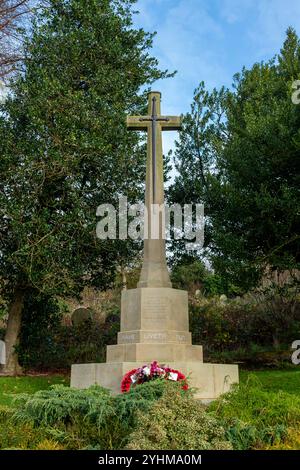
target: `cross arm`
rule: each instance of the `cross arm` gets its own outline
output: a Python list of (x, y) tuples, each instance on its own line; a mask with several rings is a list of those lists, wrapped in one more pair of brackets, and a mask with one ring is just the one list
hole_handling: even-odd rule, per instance
[(150, 120), (146, 121), (142, 121), (141, 119), (145, 119), (144, 118), (140, 116), (127, 116), (126, 121), (127, 128), (128, 130), (145, 131), (148, 129), (149, 121), (151, 120), (147, 117), (145, 117), (146, 120), (147, 118)]
[(161, 127), (163, 131), (170, 131), (181, 130), (182, 124), (182, 118), (177, 116), (167, 116), (168, 121), (164, 121), (161, 123)]

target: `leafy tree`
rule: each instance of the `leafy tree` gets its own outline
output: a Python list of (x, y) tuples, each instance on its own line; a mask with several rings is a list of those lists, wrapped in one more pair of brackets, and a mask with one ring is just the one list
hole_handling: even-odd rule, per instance
[(202, 289), (204, 280), (208, 273), (203, 263), (199, 260), (191, 259), (189, 263), (183, 261), (179, 262), (173, 267), (172, 272), (171, 278), (172, 282), (174, 288), (178, 288), (182, 289), (187, 290), (194, 293), (198, 289)]
[(35, 290), (45, 295), (78, 295), (86, 281), (103, 289), (114, 276), (115, 268), (119, 261), (132, 257), (136, 251), (135, 244), (118, 240), (114, 242), (96, 239), (96, 207), (107, 202), (118, 206), (118, 196), (125, 193), (131, 203), (140, 197), (145, 168), (144, 150), (136, 133), (128, 133), (125, 126), (125, 114), (145, 112), (147, 87), (155, 80), (169, 76), (167, 72), (160, 72), (156, 59), (150, 56), (153, 35), (132, 26), (132, 6), (136, 0), (51, 0), (34, 21), (31, 34), (25, 45), (24, 73), (14, 80), (10, 97), (2, 107), (0, 122), (0, 151), (1, 155), (0, 190), (0, 267), (3, 296), (11, 301), (6, 334), (7, 359), (6, 372), (11, 373), (18, 371), (18, 362), (15, 350), (19, 335), (24, 298)]
[(206, 228), (205, 238), (206, 256), (210, 258), (216, 271), (246, 289), (256, 284), (267, 265), (274, 269), (285, 270), (299, 267), (299, 183), (300, 107), (293, 104), (291, 98), (293, 81), (300, 78), (300, 42), (294, 30), (290, 28), (280, 54), (268, 62), (256, 64), (249, 70), (245, 69), (234, 77), (233, 90), (206, 91), (203, 82), (196, 91), (191, 110), (185, 117), (183, 130), (177, 147), (175, 159), (179, 175), (170, 191), (169, 198), (175, 202), (205, 202)]
[(176, 261), (172, 266), (171, 277), (173, 287), (186, 290), (191, 294), (195, 294), (197, 290), (200, 290), (202, 295), (208, 297), (218, 295), (225, 294), (231, 297), (241, 293), (237, 287), (230, 283), (227, 278), (213, 272), (205, 266), (205, 264), (195, 256), (184, 254), (181, 259)]

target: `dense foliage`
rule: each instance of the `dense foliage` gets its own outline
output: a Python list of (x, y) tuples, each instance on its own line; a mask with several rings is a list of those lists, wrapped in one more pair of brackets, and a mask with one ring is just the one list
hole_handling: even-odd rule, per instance
[(27, 298), (24, 307), (20, 340), (18, 348), (19, 361), (25, 371), (30, 370), (45, 371), (62, 369), (63, 370), (69, 369), (73, 363), (105, 362), (107, 344), (115, 344), (120, 326), (119, 312), (117, 308), (108, 306), (106, 312), (106, 319), (102, 322), (97, 321), (93, 316), (89, 319), (77, 325), (65, 323), (64, 319), (67, 309), (66, 304), (60, 300), (36, 293)]
[[(34, 396), (25, 395), (18, 398), (19, 404), (17, 409), (13, 416), (14, 423), (31, 425), (43, 429), (48, 437), (67, 448), (75, 449), (84, 448), (113, 449), (122, 448), (127, 443), (130, 433), (136, 425), (136, 412), (139, 410), (147, 414), (154, 401), (158, 400), (168, 389), (163, 382), (156, 381), (142, 385), (125, 394), (114, 397), (105, 389), (95, 386), (87, 390), (78, 390), (60, 386), (55, 386), (49, 390), (37, 392)], [(84, 420), (86, 426), (81, 426)]]
[(241, 450), (275, 448), (300, 449), (299, 429), (300, 421), (299, 386), (297, 372), (283, 374), (278, 373), (279, 384), (275, 385), (270, 372), (270, 386), (263, 385), (256, 376), (251, 376), (239, 386), (208, 406), (203, 405), (192, 397), (191, 392), (184, 392), (174, 383), (163, 381), (155, 381), (140, 385), (125, 394), (113, 396), (105, 389), (95, 386), (87, 390), (78, 390), (58, 385), (31, 395), (20, 395), (11, 408), (0, 406), (0, 449), (8, 448), (29, 449), (133, 449), (140, 448), (144, 450), (159, 449), (237, 449)]
[[(279, 442), (283, 445), (286, 440), (290, 440), (290, 433), (299, 427), (300, 419), (299, 407), (300, 403), (299, 396), (281, 391), (276, 393), (264, 390), (258, 379), (254, 376), (250, 377), (246, 382), (234, 388), (232, 392), (223, 396), (217, 401), (211, 405), (210, 409), (220, 421), (226, 429), (226, 437), (232, 442), (234, 449), (240, 450), (256, 448), (259, 449), (271, 446), (276, 446)], [(297, 446), (299, 447), (300, 441), (298, 440)]]
[(174, 387), (170, 387), (169, 391), (162, 396), (151, 408), (147, 414), (140, 411), (137, 416), (137, 421), (136, 430), (131, 434), (127, 449), (133, 449), (142, 450), (146, 449), (153, 450), (193, 450), (197, 449), (210, 450), (229, 450), (232, 448), (230, 443), (225, 437), (225, 432), (219, 421), (207, 413), (204, 406), (199, 402), (187, 394), (181, 393)]
[(202, 262), (194, 256), (187, 256), (185, 255), (173, 263), (171, 274), (171, 279), (173, 287), (176, 288), (186, 290), (191, 294), (198, 293), (206, 297), (225, 294), (230, 297), (241, 293), (241, 289), (234, 285), (224, 276), (219, 275), (206, 268), (203, 262)]
[(126, 113), (137, 114), (145, 110), (147, 86), (157, 79), (166, 77), (168, 73), (159, 71), (157, 60), (150, 55), (153, 36), (142, 29), (134, 29), (132, 21), (132, 6), (135, 0), (50, 0), (36, 17), (25, 45), (24, 69), (11, 84), (11, 95), (1, 107), (0, 118), (0, 249), (1, 289), (5, 298), (12, 301), (6, 339), (8, 355), (7, 371), (15, 372), (18, 367), (12, 350), (16, 344), (23, 304), (26, 296), (37, 290), (46, 295), (77, 295), (86, 281), (104, 289), (113, 280), (116, 267), (134, 257), (140, 245), (124, 241), (96, 240), (96, 209), (100, 204), (109, 203), (118, 207), (118, 195), (125, 194), (131, 203), (140, 197), (144, 177), (145, 163), (144, 149), (137, 133), (128, 133), (125, 124)]
[[(235, 75), (232, 91), (223, 89), (208, 92), (202, 82), (196, 90), (190, 112), (186, 115), (176, 152), (175, 161), (178, 174), (169, 192), (169, 200), (179, 203), (204, 203), (206, 216), (205, 239), (206, 254), (217, 273), (246, 290), (257, 283), (266, 266), (281, 270), (295, 269), (299, 267), (299, 191), (300, 107), (292, 103), (293, 81), (300, 78), (300, 42), (294, 30), (289, 28), (285, 42), (278, 56), (268, 62), (254, 64), (251, 69), (243, 69), (241, 73)], [(174, 245), (178, 258), (182, 253), (181, 245)]]
[(203, 345), (206, 360), (226, 362), (237, 361), (253, 366), (264, 367), (268, 365), (273, 367), (282, 365), (283, 363), (291, 364), (291, 344), (300, 334), (300, 303), (298, 294), (294, 290), (287, 287), (281, 288), (271, 287), (263, 292), (254, 293), (244, 298), (227, 299), (221, 300), (217, 297), (209, 299), (195, 297), (191, 299), (189, 310), (190, 314), (190, 326), (194, 343)]

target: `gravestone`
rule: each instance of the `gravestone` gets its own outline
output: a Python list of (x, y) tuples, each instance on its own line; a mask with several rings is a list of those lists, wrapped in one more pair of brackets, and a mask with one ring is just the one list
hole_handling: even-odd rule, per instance
[(79, 326), (83, 323), (91, 319), (92, 317), (92, 310), (86, 307), (79, 307), (73, 311), (71, 319), (74, 326)]
[[(135, 116), (127, 118), (127, 126), (129, 130), (147, 131), (147, 159), (145, 204), (148, 211), (148, 237), (144, 241), (144, 255), (140, 278), (136, 289), (123, 290), (121, 301), (121, 325), (117, 344), (107, 346), (106, 363), (73, 365), (71, 375), (71, 387), (84, 388), (96, 383), (108, 388), (115, 392), (120, 392), (121, 379), (128, 371), (142, 366), (155, 360), (162, 364), (181, 371), (187, 376), (192, 387), (197, 388), (196, 397), (205, 400), (210, 400), (229, 390), (231, 384), (238, 381), (238, 369), (236, 365), (215, 364), (203, 362), (202, 346), (192, 344), (188, 320), (188, 295), (186, 291), (172, 288), (166, 261), (165, 241), (162, 232), (163, 223), (162, 217), (153, 219), (152, 204), (164, 204), (162, 136), (162, 131), (179, 130), (181, 126), (181, 118), (172, 116), (162, 116), (160, 107), (161, 97), (160, 92), (151, 92), (148, 97), (148, 116)], [(156, 234), (157, 238), (150, 237), (153, 229)]]
[(0, 365), (5, 365), (6, 363), (6, 346), (4, 341), (2, 340), (0, 340)]

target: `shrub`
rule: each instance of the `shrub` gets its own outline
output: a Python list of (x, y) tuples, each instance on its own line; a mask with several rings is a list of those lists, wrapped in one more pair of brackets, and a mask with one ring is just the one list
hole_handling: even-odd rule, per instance
[(194, 343), (203, 345), (206, 353), (212, 361), (230, 361), (235, 360), (245, 362), (252, 365), (262, 365), (267, 364), (279, 366), (283, 363), (290, 363), (290, 346), (296, 337), (300, 337), (300, 302), (294, 292), (285, 291), (283, 294), (279, 288), (273, 291), (273, 296), (270, 292), (249, 296), (244, 299), (229, 300), (223, 304), (216, 299), (191, 299), (190, 312), (190, 325)]
[(66, 425), (73, 424), (77, 421), (78, 417), (84, 417), (99, 426), (107, 415), (113, 414), (113, 410), (111, 404), (112, 398), (108, 390), (97, 386), (93, 386), (86, 390), (80, 390), (59, 385), (54, 385), (48, 390), (40, 390), (33, 395), (21, 394), (15, 399), (18, 407), (13, 417), (17, 422), (31, 422), (35, 425), (44, 426), (51, 426), (57, 423), (61, 423)]
[(35, 448), (35, 446), (40, 440), (45, 438), (44, 432), (40, 429), (35, 429), (33, 425), (29, 423), (21, 424), (16, 426), (12, 419), (14, 412), (12, 408), (1, 406), (0, 409), (0, 449), (22, 449)]
[(266, 450), (300, 450), (300, 432), (299, 428), (296, 428), (292, 427), (287, 430), (287, 434), (286, 437), (283, 442), (281, 441), (277, 441), (277, 442), (265, 447)]
[(300, 399), (298, 396), (281, 391), (277, 392), (272, 392), (264, 390), (260, 382), (254, 375), (250, 375), (247, 382), (234, 387), (232, 391), (224, 395), (210, 405), (209, 410), (215, 417), (221, 421), (226, 429), (226, 437), (232, 442), (234, 449), (262, 448), (268, 445), (273, 445), (284, 440), (287, 434), (287, 428), (300, 425)]
[(43, 368), (47, 363), (50, 366), (63, 356), (63, 349), (55, 342), (55, 337), (60, 327), (61, 321), (64, 311), (64, 306), (56, 299), (33, 291), (25, 300), (22, 321), (22, 325), (19, 345), (18, 347), (19, 361), (25, 370), (31, 368)]
[(15, 423), (16, 427), (29, 426), (40, 430), (44, 439), (49, 440), (50, 444), (62, 446), (66, 449), (82, 449), (86, 448), (103, 449), (114, 449), (123, 448), (126, 444), (130, 433), (135, 427), (137, 411), (147, 412), (151, 406), (152, 402), (161, 397), (164, 392), (164, 383), (150, 382), (137, 387), (125, 394), (113, 397), (108, 390), (98, 386), (93, 386), (86, 390), (79, 390), (57, 385), (48, 390), (39, 391), (33, 395), (20, 395), (16, 400), (17, 408), (11, 419)]
[(98, 386), (94, 386), (86, 390), (80, 390), (62, 386), (54, 386), (50, 389), (37, 392), (33, 395), (21, 395), (16, 400), (16, 409), (0, 407), (0, 448), (37, 449), (100, 449), (104, 450), (117, 449), (167, 450), (184, 449), (238, 449), (299, 448), (300, 399), (296, 393), (266, 391), (255, 377), (251, 376), (246, 384), (241, 384), (208, 406), (202, 404), (193, 398), (191, 390), (183, 391), (179, 384), (161, 380), (151, 381), (138, 386), (123, 394), (112, 396), (109, 391)]
[[(232, 447), (225, 437), (225, 431), (215, 418), (207, 413), (204, 406), (193, 398), (190, 391), (183, 391), (178, 384), (159, 380), (139, 385), (123, 395), (113, 396), (106, 390), (96, 385), (87, 390), (79, 390), (61, 386), (53, 386), (51, 389), (37, 392), (33, 395), (20, 395), (16, 401), (17, 408), (9, 417), (10, 427), (17, 430), (13, 439), (11, 435), (6, 439), (5, 445), (21, 448), (52, 449), (111, 449), (134, 448), (157, 449), (228, 449)], [(26, 432), (26, 437), (21, 438), (21, 432)]]
[(206, 413), (205, 408), (200, 402), (192, 398), (190, 394), (182, 391), (178, 384), (172, 384), (166, 383), (165, 387), (165, 391), (161, 398), (157, 400), (147, 413), (138, 411), (136, 430), (131, 434), (127, 449), (148, 450), (167, 450), (180, 449), (184, 450), (207, 449), (231, 449), (231, 444), (225, 437), (225, 431), (215, 418)]
[(23, 425), (32, 425), (36, 428), (44, 429), (45, 435), (57, 444), (62, 445), (66, 448), (76, 449), (83, 448), (88, 445), (104, 445), (105, 448), (112, 426), (106, 425), (114, 415), (111, 395), (107, 390), (97, 386), (92, 387), (87, 390), (79, 390), (58, 385), (50, 388), (52, 389), (37, 392), (33, 395), (21, 395), (16, 399), (18, 407), (12, 418), (15, 423)]
[[(279, 425), (260, 427), (248, 424), (238, 420), (233, 420), (227, 428), (225, 434), (227, 438), (232, 444), (233, 448), (236, 450), (263, 449), (265, 446), (272, 445), (275, 443), (281, 442), (286, 437), (287, 433), (286, 427), (283, 425)], [(226, 428), (226, 423), (223, 424)]]
[(116, 310), (110, 311), (104, 325), (91, 319), (78, 326), (67, 326), (62, 324), (62, 319), (67, 307), (61, 300), (35, 293), (27, 298), (24, 307), (24, 313), (22, 323), (22, 332), (18, 349), (20, 363), (24, 369), (49, 370), (66, 369), (74, 363), (87, 362), (101, 362), (105, 361), (106, 345), (115, 342), (119, 325), (119, 316)]
[(210, 406), (215, 409), (218, 417), (227, 418), (235, 417), (247, 423), (255, 425), (274, 425), (281, 424), (291, 426), (300, 423), (300, 397), (282, 391), (276, 392), (272, 392), (264, 390), (258, 378), (254, 374), (250, 374), (248, 380), (238, 386), (234, 386), (232, 391), (224, 395)]

